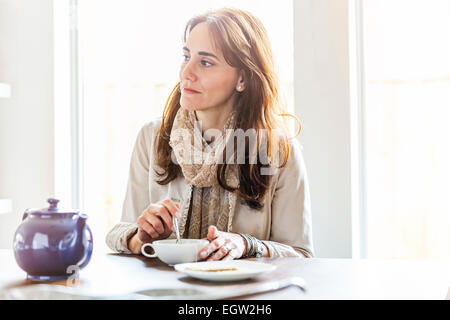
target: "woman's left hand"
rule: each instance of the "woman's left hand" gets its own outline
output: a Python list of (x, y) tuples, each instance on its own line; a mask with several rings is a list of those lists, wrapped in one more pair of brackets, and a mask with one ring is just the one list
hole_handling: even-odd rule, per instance
[(246, 250), (246, 243), (244, 239), (241, 235), (233, 233), (218, 231), (217, 227), (212, 225), (208, 227), (208, 232), (207, 239), (211, 243), (200, 251), (200, 258), (205, 259), (209, 256), (208, 261), (223, 260), (230, 260), (237, 259), (243, 256)]

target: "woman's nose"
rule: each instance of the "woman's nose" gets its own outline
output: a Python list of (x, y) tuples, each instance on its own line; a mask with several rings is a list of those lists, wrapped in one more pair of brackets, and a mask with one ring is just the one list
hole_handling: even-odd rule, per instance
[(196, 77), (194, 67), (191, 61), (188, 61), (187, 63), (183, 65), (180, 71), (180, 77), (182, 80), (186, 80), (195, 81)]

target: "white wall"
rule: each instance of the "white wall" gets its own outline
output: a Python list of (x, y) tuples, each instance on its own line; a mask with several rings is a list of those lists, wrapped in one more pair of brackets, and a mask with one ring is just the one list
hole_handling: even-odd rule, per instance
[(11, 83), (12, 90), (11, 99), (0, 99), (0, 198), (9, 198), (13, 200), (13, 213), (0, 215), (0, 248), (12, 248), (12, 241), (14, 233), (26, 208), (47, 208), (46, 199), (52, 196), (54, 187), (53, 164), (54, 155), (53, 139), (53, 31), (52, 0), (31, 1), (27, 0), (0, 0), (0, 82)]
[(308, 172), (310, 185), (313, 217), (313, 233), (316, 257), (341, 258), (349, 258), (352, 254), (351, 194), (350, 147), (350, 119), (348, 29), (348, 0), (294, 0), (294, 47), (295, 71), (294, 76), (296, 113), (300, 116), (303, 126), (300, 139)]

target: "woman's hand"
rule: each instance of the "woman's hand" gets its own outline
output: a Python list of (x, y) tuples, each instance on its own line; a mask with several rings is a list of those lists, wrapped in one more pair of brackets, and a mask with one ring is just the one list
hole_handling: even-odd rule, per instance
[(210, 256), (206, 261), (223, 260), (230, 260), (237, 259), (243, 256), (246, 251), (246, 242), (243, 237), (238, 234), (219, 231), (216, 227), (211, 225), (208, 230), (207, 240), (211, 243), (201, 250), (199, 254), (202, 259), (206, 259), (209, 255)]
[(169, 199), (164, 200), (148, 206), (137, 219), (138, 229), (137, 233), (129, 240), (129, 249), (136, 254), (140, 254), (141, 248), (144, 243), (150, 243), (154, 241), (168, 238), (171, 234), (173, 230), (173, 217), (180, 217), (179, 205)]

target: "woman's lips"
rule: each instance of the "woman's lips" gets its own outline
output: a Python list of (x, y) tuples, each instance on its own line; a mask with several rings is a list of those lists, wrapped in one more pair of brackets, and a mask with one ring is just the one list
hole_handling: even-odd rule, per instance
[(184, 88), (183, 91), (183, 93), (190, 94), (195, 94), (200, 93), (200, 92), (190, 89), (186, 88)]

